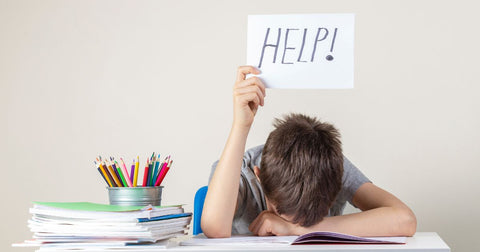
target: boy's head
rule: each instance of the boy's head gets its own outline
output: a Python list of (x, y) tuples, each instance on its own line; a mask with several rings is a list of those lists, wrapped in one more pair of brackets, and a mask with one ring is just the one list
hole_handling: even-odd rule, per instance
[(339, 132), (332, 125), (321, 122), (314, 118), (299, 114), (289, 114), (282, 119), (276, 119), (274, 123), (275, 129), (270, 134), (263, 149), (262, 158), (258, 175), (265, 195), (279, 215), (289, 216), (290, 221), (308, 227), (321, 221), (327, 214), (341, 188), (343, 171), (343, 157)]

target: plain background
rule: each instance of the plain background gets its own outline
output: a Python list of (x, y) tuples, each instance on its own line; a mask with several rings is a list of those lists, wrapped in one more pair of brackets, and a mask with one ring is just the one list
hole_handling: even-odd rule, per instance
[(328, 13), (356, 13), (355, 48), (355, 88), (348, 90), (267, 90), (266, 105), (258, 113), (247, 143), (248, 148), (263, 143), (271, 129), (272, 119), (290, 112), (305, 113), (335, 124), (341, 132), (345, 154), (376, 184), (395, 194), (412, 208), (418, 219), (418, 231), (436, 231), (455, 252), (480, 250), (479, 230), (480, 156), (480, 82), (479, 71), (480, 45), (478, 5), (476, 1), (386, 1), (382, 0), (362, 1), (180, 1), (35, 1), (1, 0), (0, 5), (0, 148), (2, 205), (1, 209), (1, 251), (33, 251), (33, 249), (13, 249), (10, 244), (32, 237), (26, 225), (32, 200), (107, 202), (107, 190), (92, 162), (97, 155), (123, 157), (129, 160), (139, 154), (143, 160), (153, 151), (174, 156), (174, 165), (165, 182), (163, 204), (185, 203), (188, 211), (192, 210), (194, 191), (207, 183), (211, 164), (219, 157), (228, 134), (232, 116), (232, 90), (237, 66), (245, 64), (247, 14)]

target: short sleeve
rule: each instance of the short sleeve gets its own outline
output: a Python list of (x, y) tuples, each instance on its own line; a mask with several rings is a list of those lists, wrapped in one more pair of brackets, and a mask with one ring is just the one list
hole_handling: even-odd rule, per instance
[(344, 194), (345, 199), (352, 205), (356, 207), (352, 202), (354, 194), (355, 194), (359, 187), (365, 183), (371, 182), (350, 160), (344, 157), (344, 171), (342, 180), (343, 186), (342, 190)]

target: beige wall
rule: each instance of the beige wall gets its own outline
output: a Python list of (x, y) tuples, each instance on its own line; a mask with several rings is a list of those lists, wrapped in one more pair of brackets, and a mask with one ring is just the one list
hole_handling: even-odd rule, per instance
[(232, 117), (231, 92), (237, 66), (244, 64), (246, 57), (246, 27), (248, 14), (318, 13), (343, 12), (356, 14), (355, 65), (355, 89), (348, 90), (268, 90), (265, 107), (260, 110), (248, 141), (248, 147), (264, 142), (271, 128), (272, 118), (288, 112), (300, 112), (317, 116), (338, 126), (342, 133), (345, 154), (378, 185), (394, 193), (412, 207), (418, 218), (418, 231), (436, 231), (456, 251), (480, 250), (479, 238), (480, 146), (480, 80), (478, 76), (480, 35), (477, 31), (480, 20), (476, 1), (234, 1), (34, 1), (0, 0), (0, 133), (1, 191), (3, 195), (0, 251), (33, 251), (9, 248), (9, 244), (32, 237), (26, 226), (32, 200), (106, 202), (107, 196), (104, 185), (93, 165), (93, 160), (98, 154), (131, 157), (139, 155), (143, 158), (153, 151), (174, 156), (175, 164), (166, 180), (163, 203), (186, 203), (187, 210), (192, 210), (194, 191), (207, 183), (211, 163), (218, 158), (226, 139)]

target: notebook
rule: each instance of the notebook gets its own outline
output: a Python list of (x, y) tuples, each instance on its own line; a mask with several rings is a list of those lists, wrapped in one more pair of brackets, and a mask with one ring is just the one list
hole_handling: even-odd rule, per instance
[[(81, 249), (87, 247), (115, 248), (146, 243), (159, 245), (159, 242), (172, 238), (185, 235), (188, 231), (192, 213), (185, 213), (182, 205), (160, 207), (144, 206), (130, 207), (100, 204), (85, 202), (34, 202), (34, 206), (30, 210), (32, 216), (28, 223), (28, 227), (33, 233), (33, 238), (22, 243), (14, 244), (14, 246), (38, 246), (52, 249), (56, 248)], [(137, 248), (146, 248), (142, 246)]]

